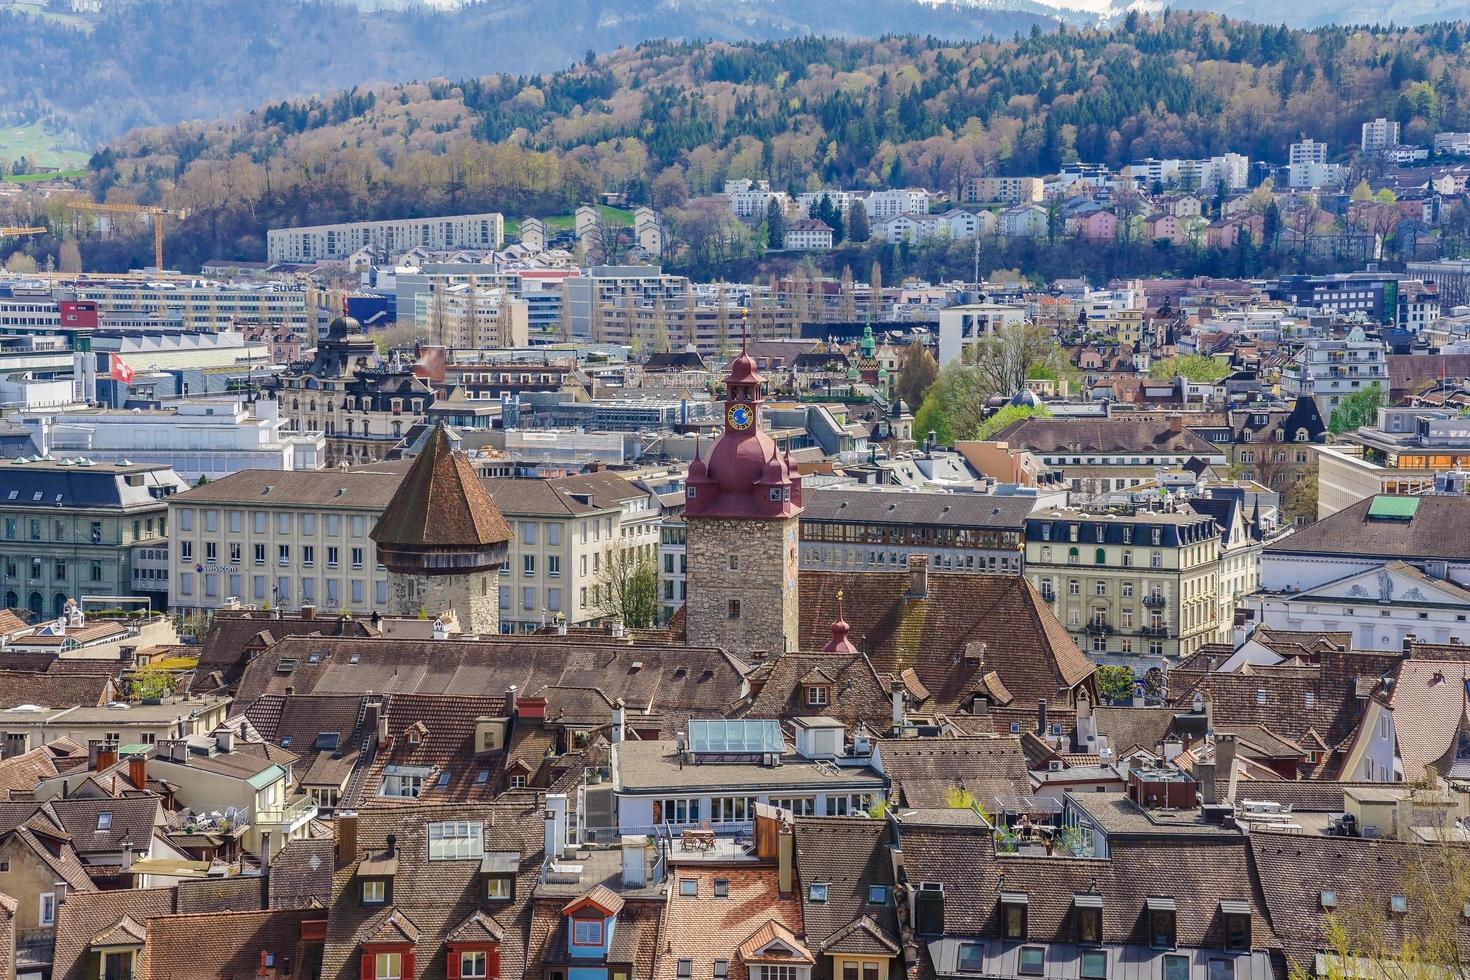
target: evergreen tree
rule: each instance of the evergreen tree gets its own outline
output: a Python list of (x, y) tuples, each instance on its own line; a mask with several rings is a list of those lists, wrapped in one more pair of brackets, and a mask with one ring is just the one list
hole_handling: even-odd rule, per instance
[(765, 225), (767, 237), (767, 247), (774, 250), (784, 248), (785, 228), (785, 217), (777, 197), (771, 197), (768, 202)]
[(847, 232), (847, 239), (851, 242), (860, 244), (869, 241), (871, 234), (865, 206), (861, 201), (855, 201), (849, 209)]

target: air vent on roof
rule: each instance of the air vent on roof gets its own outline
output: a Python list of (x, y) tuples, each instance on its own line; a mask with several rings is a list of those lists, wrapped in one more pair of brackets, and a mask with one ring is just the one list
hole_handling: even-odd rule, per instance
[(262, 491), (262, 495), (269, 495), (274, 489), (274, 485), (266, 485)]

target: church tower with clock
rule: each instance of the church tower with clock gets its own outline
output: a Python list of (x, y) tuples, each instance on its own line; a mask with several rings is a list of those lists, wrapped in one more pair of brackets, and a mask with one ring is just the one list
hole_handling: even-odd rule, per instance
[(762, 379), (753, 358), (744, 349), (728, 368), (723, 432), (705, 457), (697, 451), (687, 479), (685, 516), (687, 531), (686, 635), (689, 643), (717, 645), (740, 658), (760, 650), (772, 655), (795, 649), (798, 635), (798, 521), (802, 509), (800, 477), (790, 456), (781, 454), (772, 438), (761, 428)]

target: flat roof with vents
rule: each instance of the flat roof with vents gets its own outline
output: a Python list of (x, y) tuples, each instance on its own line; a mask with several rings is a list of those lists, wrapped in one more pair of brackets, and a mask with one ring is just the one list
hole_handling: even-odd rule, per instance
[(1416, 514), (1420, 504), (1420, 497), (1408, 496), (1377, 495), (1369, 506), (1368, 517), (1372, 519), (1395, 520), (1411, 520)]

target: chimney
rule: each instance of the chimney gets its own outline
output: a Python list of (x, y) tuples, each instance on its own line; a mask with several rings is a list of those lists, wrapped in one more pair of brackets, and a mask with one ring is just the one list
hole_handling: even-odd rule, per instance
[(1044, 698), (1038, 699), (1037, 724), (1036, 734), (1040, 737), (1044, 738), (1047, 734), (1048, 727), (1047, 722), (1047, 700)]
[(790, 822), (783, 819), (779, 823), (777, 843), (778, 875), (778, 891), (781, 896), (790, 896), (793, 890), (794, 880), (794, 831)]
[(891, 709), (891, 724), (895, 735), (901, 735), (906, 725), (906, 718), (904, 698), (904, 686), (902, 682), (896, 679), (890, 683)]
[(560, 636), (566, 636), (568, 633), (568, 623), (565, 617), (559, 616), (556, 623), (556, 633)]
[(1413, 653), (1413, 646), (1417, 639), (1416, 634), (1409, 632), (1404, 635), (1402, 642), (1402, 655), (1403, 659), (1412, 659)]
[(338, 865), (344, 867), (355, 862), (357, 858), (357, 846), (358, 816), (355, 811), (339, 811), (335, 813), (337, 829), (337, 849)]
[(386, 836), (385, 849), (386, 858), (396, 858), (397, 837), (396, 833), (390, 833)]
[(1184, 433), (1184, 422), (1182, 416), (1172, 414), (1169, 418), (1169, 431), (1173, 434), (1178, 435)]
[(910, 578), (908, 597), (912, 599), (921, 599), (927, 597), (928, 585), (928, 556), (910, 556), (908, 562)]
[(117, 743), (105, 741), (98, 744), (95, 769), (100, 772), (112, 767), (117, 761)]
[(1195, 765), (1195, 777), (1199, 787), (1200, 798), (1208, 805), (1214, 805), (1219, 802), (1218, 797), (1217, 762), (1198, 761)]
[(234, 740), (235, 734), (233, 729), (222, 726), (214, 732), (215, 737), (216, 747), (221, 753), (229, 753), (233, 751)]
[(1237, 743), (1235, 734), (1217, 734), (1215, 741), (1215, 754), (1216, 802), (1231, 802), (1233, 798), (1234, 774), (1235, 770), (1234, 765), (1237, 754)]
[(518, 702), (517, 693), (518, 689), (516, 685), (510, 685), (505, 692), (504, 705), (504, 712), (507, 717), (513, 717), (517, 715)]
[(136, 754), (128, 757), (128, 777), (130, 782), (139, 789), (147, 789), (147, 759), (145, 755)]
[(88, 766), (89, 770), (94, 771), (99, 770), (98, 761), (101, 750), (102, 742), (96, 739), (88, 740)]
[(545, 860), (549, 862), (558, 860), (561, 856), (557, 847), (556, 826), (556, 813), (548, 808), (545, 812), (544, 837), (544, 846)]
[(626, 724), (625, 701), (620, 697), (614, 704), (612, 715), (612, 724), (610, 734), (610, 742), (615, 745), (623, 741)]
[(303, 604), (300, 608), (300, 615), (303, 620), (311, 621), (315, 619), (316, 607), (314, 604)]

